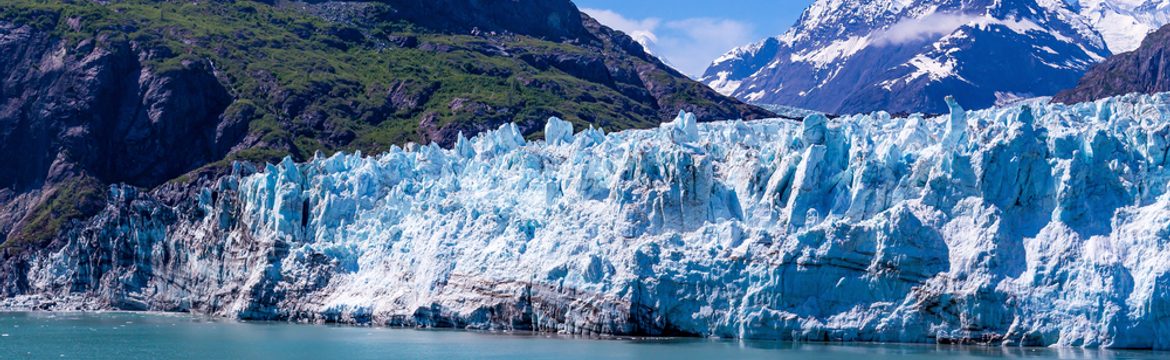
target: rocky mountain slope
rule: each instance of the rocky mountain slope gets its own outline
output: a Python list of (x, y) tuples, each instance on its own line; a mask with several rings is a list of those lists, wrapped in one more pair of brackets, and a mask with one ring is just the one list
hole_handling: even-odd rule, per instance
[(1095, 66), (1083, 77), (1075, 88), (1063, 91), (1055, 96), (1053, 101), (1068, 103), (1089, 101), (1117, 95), (1133, 93), (1150, 93), (1170, 91), (1170, 24), (1148, 36), (1139, 48), (1131, 52), (1116, 55)]
[(718, 94), (662, 64), (625, 35), (597, 24), (567, 0), (541, 1), (473, 0), (345, 2), (235, 1), (86, 1), (52, 2), (14, 0), (0, 5), (0, 151), (12, 155), (0, 159), (0, 245), (5, 253), (20, 253), (19, 248), (50, 244), (68, 232), (67, 228), (101, 208), (107, 184), (122, 183), (145, 188), (169, 187), (168, 202), (186, 198), (185, 185), (227, 174), (232, 161), (276, 161), (287, 155), (304, 161), (316, 152), (353, 151), (379, 152), (407, 142), (452, 144), (459, 132), (471, 135), (504, 123), (517, 123), (524, 136), (538, 136), (544, 119), (556, 115), (580, 126), (591, 125), (611, 130), (652, 126), (682, 108), (697, 112), (702, 120), (765, 117), (770, 113)]
[(792, 106), (834, 113), (850, 113), (875, 111), (943, 113), (948, 109), (944, 97), (952, 95), (971, 107), (983, 108), (1021, 98), (1050, 95), (1071, 87), (1093, 65), (1111, 55), (1110, 48), (1127, 49), (1130, 41), (1140, 41), (1146, 30), (1125, 24), (1161, 25), (1170, 20), (1169, 10), (1159, 2), (1125, 5), (1133, 1), (982, 0), (968, 1), (932, 0), (818, 0), (806, 10), (795, 26), (783, 35), (734, 50), (714, 62), (701, 79), (719, 91), (752, 102)]
[(513, 124), (442, 149), (433, 145), (369, 156), (339, 154), (298, 163), (289, 159), (257, 171), (244, 164), (202, 191), (191, 208), (171, 207), (128, 186), (111, 187), (105, 208), (57, 250), (39, 250), (0, 274), (5, 307), (20, 309), (141, 309), (200, 312), (240, 318), (468, 328), (554, 331), (576, 334), (686, 335), (822, 341), (942, 342), (1170, 349), (1170, 174), (1167, 165), (1170, 95), (1126, 97), (1076, 105), (1046, 105), (967, 112), (952, 102), (950, 116), (893, 118), (884, 113), (828, 119), (816, 114), (801, 122), (782, 120), (698, 124), (688, 113), (659, 128), (605, 134), (554, 119), (545, 124), (543, 141), (527, 141)]

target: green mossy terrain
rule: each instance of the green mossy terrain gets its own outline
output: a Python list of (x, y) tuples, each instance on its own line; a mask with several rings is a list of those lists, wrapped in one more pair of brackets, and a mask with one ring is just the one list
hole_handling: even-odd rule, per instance
[(69, 223), (76, 220), (82, 220), (103, 206), (105, 198), (105, 190), (101, 183), (90, 177), (80, 177), (66, 181), (50, 192), (46, 194), (43, 201), (19, 228), (15, 231), (15, 235), (0, 245), (0, 249), (11, 247), (19, 247), (42, 244), (51, 240)]
[[(116, 1), (105, 4), (87, 0), (51, 2), (10, 0), (0, 10), (0, 19), (47, 30), (72, 45), (92, 39), (127, 40), (152, 54), (147, 64), (160, 73), (184, 66), (186, 62), (208, 61), (238, 100), (229, 111), (247, 107), (253, 116), (249, 131), (267, 145), (282, 144), (278, 151), (240, 151), (231, 154), (229, 160), (272, 160), (288, 151), (297, 159), (306, 159), (318, 150), (380, 152), (397, 143), (429, 141), (421, 136), (418, 123), (425, 116), (432, 117), (435, 128), (456, 122), (467, 128), (490, 128), (505, 120), (521, 123), (541, 123), (550, 116), (558, 116), (582, 126), (593, 125), (612, 130), (651, 126), (663, 121), (644, 99), (632, 99), (608, 86), (581, 79), (552, 67), (540, 69), (514, 56), (495, 55), (496, 48), (519, 49), (528, 53), (591, 56), (595, 49), (520, 35), (479, 36), (431, 32), (400, 21), (377, 22), (378, 14), (393, 13), (391, 6), (372, 2), (361, 8), (362, 18), (339, 21), (316, 15), (309, 5), (296, 3), (273, 5), (248, 1)], [(694, 94), (706, 89), (693, 82), (679, 92), (678, 102), (703, 106), (704, 99)], [(421, 103), (410, 107), (389, 103), (396, 86), (401, 94), (415, 94)], [(408, 39), (422, 46), (405, 47), (392, 43), (393, 39)], [(451, 105), (460, 101), (471, 105), (461, 108)]]

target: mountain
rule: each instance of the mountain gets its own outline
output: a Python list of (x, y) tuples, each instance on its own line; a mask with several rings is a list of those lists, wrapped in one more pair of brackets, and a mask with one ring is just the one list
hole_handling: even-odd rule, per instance
[(883, 113), (827, 119), (739, 121), (698, 124), (690, 113), (658, 128), (607, 133), (552, 119), (545, 124), (543, 141), (527, 141), (513, 123), (456, 143), (455, 147), (394, 148), (380, 155), (338, 154), (298, 163), (290, 159), (257, 170), (240, 163), (232, 174), (204, 187), (189, 206), (173, 207), (130, 186), (111, 186), (103, 209), (58, 248), (34, 251), (0, 271), (0, 309), (122, 309), (190, 312), (245, 319), (554, 332), (573, 334), (679, 335), (819, 341), (909, 342), (1170, 349), (1170, 240), (1169, 143), (1151, 140), (1165, 136), (1170, 95), (1124, 97), (1070, 106), (1051, 104), (967, 112), (954, 103), (950, 116), (893, 118)]
[(1146, 36), (1163, 25), (1170, 23), (1170, 0), (1068, 0), (1067, 2), (1079, 13), (1102, 35), (1111, 51), (1116, 54), (1132, 51), (1138, 47)]
[(1170, 24), (1147, 37), (1139, 48), (1133, 51), (1116, 55), (1091, 69), (1080, 81), (1076, 87), (1057, 94), (1052, 101), (1067, 103), (1090, 101), (1107, 97), (1132, 93), (1150, 93), (1170, 91), (1170, 38)]
[(701, 79), (717, 90), (751, 102), (785, 105), (834, 113), (849, 113), (874, 111), (944, 113), (948, 108), (943, 98), (951, 94), (968, 107), (983, 108), (1017, 99), (1052, 94), (1073, 86), (1088, 68), (1112, 54), (1110, 48), (1126, 49), (1126, 41), (1145, 30), (1119, 25), (1115, 17), (1127, 14), (1140, 23), (1164, 23), (1166, 10), (1162, 4), (1122, 1), (996, 0), (954, 1), (950, 0), (816, 0), (786, 34), (733, 50), (715, 61)]
[(696, 112), (701, 120), (769, 117), (770, 113), (719, 94), (662, 64), (628, 36), (600, 25), (567, 0), (295, 1), (81, 1), (53, 2), (13, 0), (0, 8), (0, 152), (17, 155), (0, 158), (0, 243), (4, 247), (51, 243), (71, 225), (100, 210), (107, 184), (123, 183), (148, 189), (175, 187), (171, 200), (182, 200), (182, 186), (197, 181), (210, 181), (229, 172), (233, 161), (277, 161), (287, 155), (306, 161), (317, 152), (358, 151), (377, 153), (408, 142), (453, 144), (460, 132), (469, 136), (504, 123), (516, 123), (524, 136), (538, 136), (545, 119), (556, 115), (580, 126), (591, 125), (611, 130), (655, 126), (681, 109)]

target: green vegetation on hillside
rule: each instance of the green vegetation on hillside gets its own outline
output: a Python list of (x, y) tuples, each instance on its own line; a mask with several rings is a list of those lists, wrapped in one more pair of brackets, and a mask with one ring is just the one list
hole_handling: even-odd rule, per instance
[[(356, 150), (375, 152), (409, 141), (423, 141), (419, 122), (429, 118), (434, 129), (455, 122), (466, 128), (483, 129), (506, 121), (540, 123), (549, 116), (559, 116), (580, 125), (593, 124), (615, 130), (659, 123), (652, 108), (604, 85), (583, 80), (552, 67), (541, 70), (513, 56), (497, 56), (499, 48), (522, 49), (526, 52), (591, 55), (582, 47), (517, 35), (482, 36), (430, 33), (406, 23), (392, 21), (356, 24), (316, 17), (304, 4), (277, 6), (248, 1), (119, 1), (106, 4), (85, 0), (52, 2), (10, 0), (0, 10), (0, 19), (49, 31), (73, 47), (95, 38), (105, 41), (131, 41), (138, 51), (149, 53), (148, 65), (160, 73), (194, 62), (209, 62), (239, 102), (232, 107), (254, 106), (256, 110), (248, 131), (268, 149), (237, 151), (226, 160), (270, 160), (287, 152), (302, 160), (317, 151)], [(360, 10), (366, 14), (391, 13), (387, 5), (370, 3)], [(421, 45), (402, 46), (393, 42), (398, 38)]]
[(104, 189), (101, 183), (90, 177), (81, 177), (71, 179), (61, 184), (45, 196), (42, 201), (17, 229), (12, 237), (0, 245), (0, 249), (10, 247), (16, 247), (42, 244), (50, 240), (71, 221), (83, 219), (99, 209), (104, 203), (105, 196)]

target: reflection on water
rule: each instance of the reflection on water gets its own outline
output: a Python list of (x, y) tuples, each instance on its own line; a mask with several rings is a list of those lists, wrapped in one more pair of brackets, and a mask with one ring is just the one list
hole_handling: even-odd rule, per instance
[(538, 359), (561, 360), (588, 359), (863, 359), (867, 360), (904, 359), (1170, 359), (1170, 353), (1142, 351), (1124, 351), (973, 346), (860, 344), (854, 345), (696, 339), (585, 338), (542, 334), (393, 329), (362, 327), (241, 322), (183, 315), (128, 313), (0, 313), (0, 358), (156, 359), (161, 358), (199, 359), (320, 359)]

